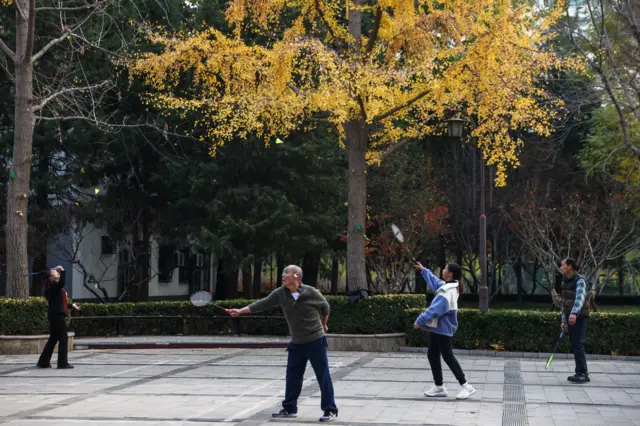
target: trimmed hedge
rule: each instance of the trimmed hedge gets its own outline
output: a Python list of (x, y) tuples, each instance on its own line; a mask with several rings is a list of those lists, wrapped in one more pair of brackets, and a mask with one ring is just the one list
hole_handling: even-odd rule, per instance
[[(560, 313), (552, 312), (517, 310), (494, 310), (484, 314), (475, 309), (462, 309), (458, 311), (459, 327), (452, 340), (453, 347), (463, 349), (483, 349), (518, 352), (551, 352), (560, 334)], [(592, 313), (589, 319), (586, 348), (586, 353), (614, 355), (640, 355), (640, 318), (640, 313)], [(414, 321), (423, 311), (423, 309), (407, 309), (406, 325), (409, 346), (426, 346), (428, 341), (428, 333), (413, 328)], [(570, 352), (569, 338), (565, 337), (558, 347), (558, 352)]]
[[(404, 329), (406, 309), (423, 307), (425, 298), (421, 295), (386, 295), (363, 298), (351, 305), (348, 296), (325, 296), (332, 307), (329, 323), (330, 332), (339, 333), (367, 334), (396, 332)], [(233, 332), (232, 324), (229, 316), (211, 305), (199, 308), (186, 301), (165, 301), (161, 302), (99, 304), (89, 303), (82, 303), (80, 312), (72, 311), (72, 316), (178, 316), (187, 317), (186, 334), (199, 335), (228, 334)], [(23, 304), (33, 304), (35, 310), (32, 315), (40, 318), (42, 324), (32, 329), (28, 321), (0, 322), (0, 334), (37, 334), (43, 330), (47, 332), (46, 305), (44, 299), (34, 299), (28, 301), (14, 300), (10, 303), (4, 303), (7, 299), (0, 299), (0, 317), (18, 317)], [(257, 335), (288, 335), (288, 329), (281, 310), (277, 308), (255, 314), (259, 316), (274, 316), (279, 318), (269, 319), (256, 318), (252, 321), (251, 316), (244, 316), (238, 322), (240, 334)], [(168, 318), (155, 320), (143, 319), (134, 319), (126, 320), (126, 330), (128, 335), (151, 335), (176, 334), (182, 332), (179, 322)], [(72, 321), (72, 330), (79, 336), (111, 336), (116, 334), (115, 320), (104, 320), (84, 320)], [(235, 299), (215, 302), (224, 308), (240, 308), (252, 302), (252, 300)]]
[(47, 316), (47, 301), (42, 297), (34, 297), (27, 300), (0, 298), (0, 335), (26, 335), (49, 334), (49, 328)]
[[(459, 327), (453, 339), (454, 347), (464, 349), (483, 349), (522, 352), (551, 352), (559, 334), (560, 313), (525, 310), (492, 310), (484, 314), (475, 309), (461, 309), (458, 313)], [(368, 297), (351, 304), (347, 296), (325, 296), (332, 307), (329, 325), (330, 333), (357, 334), (372, 334), (406, 332), (409, 346), (426, 346), (429, 334), (412, 328), (418, 315), (424, 311), (424, 295), (387, 295)], [(234, 332), (230, 317), (213, 306), (198, 308), (185, 301), (166, 301), (162, 302), (98, 304), (83, 302), (81, 312), (72, 311), (72, 316), (181, 316), (187, 318), (185, 334), (200, 335), (230, 334)], [(593, 313), (589, 320), (586, 349), (588, 353), (627, 355), (640, 355), (640, 313)], [(0, 334), (11, 335), (48, 334), (46, 299), (41, 298), (22, 300), (0, 298)], [(244, 317), (238, 323), (240, 333), (248, 335), (288, 335), (288, 329), (280, 308), (255, 314), (276, 317), (272, 319)], [(156, 320), (134, 319), (125, 321), (127, 335), (168, 335), (182, 333), (181, 324), (173, 318)], [(72, 320), (71, 329), (79, 336), (114, 336), (116, 332), (114, 320)], [(250, 304), (250, 300), (236, 299), (216, 302), (226, 308), (239, 308)], [(560, 352), (570, 352), (567, 338), (558, 346)]]

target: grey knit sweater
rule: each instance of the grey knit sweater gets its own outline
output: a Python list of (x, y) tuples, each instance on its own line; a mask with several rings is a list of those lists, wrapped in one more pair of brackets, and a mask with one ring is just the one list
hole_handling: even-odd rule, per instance
[(305, 344), (324, 336), (324, 330), (322, 326), (321, 317), (329, 315), (330, 307), (323, 295), (316, 288), (303, 284), (301, 284), (298, 290), (300, 295), (296, 301), (291, 293), (286, 287), (282, 286), (274, 290), (265, 298), (251, 304), (249, 307), (252, 313), (262, 311), (277, 306), (281, 307), (290, 330), (291, 338), (291, 342), (295, 344)]

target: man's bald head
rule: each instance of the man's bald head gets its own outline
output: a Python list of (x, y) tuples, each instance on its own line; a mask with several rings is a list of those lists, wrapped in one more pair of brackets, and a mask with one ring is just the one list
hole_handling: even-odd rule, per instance
[(299, 266), (295, 265), (290, 265), (283, 269), (282, 278), (282, 284), (288, 289), (293, 292), (297, 290), (301, 283), (302, 279), (302, 270)]
[(292, 272), (291, 273), (297, 281), (302, 281), (303, 273), (302, 268), (296, 265), (290, 265), (285, 268), (286, 271)]

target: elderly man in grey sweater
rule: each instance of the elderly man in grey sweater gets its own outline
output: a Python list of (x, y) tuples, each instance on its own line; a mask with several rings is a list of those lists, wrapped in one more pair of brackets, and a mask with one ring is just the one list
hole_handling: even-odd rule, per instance
[(311, 363), (321, 390), (321, 408), (325, 414), (319, 419), (322, 423), (334, 420), (338, 415), (338, 410), (334, 398), (334, 392), (328, 364), (327, 351), (327, 343), (325, 334), (328, 330), (327, 324), (330, 308), (328, 303), (322, 294), (313, 287), (302, 284), (302, 269), (296, 265), (290, 265), (284, 269), (282, 276), (282, 286), (270, 293), (267, 297), (241, 309), (233, 309), (229, 311), (232, 316), (262, 311), (277, 306), (281, 307), (290, 330), (291, 340), (287, 348), (288, 354), (285, 397), (282, 403), (283, 409), (276, 413), (272, 417), (297, 417), (297, 401), (301, 392), (307, 361)]

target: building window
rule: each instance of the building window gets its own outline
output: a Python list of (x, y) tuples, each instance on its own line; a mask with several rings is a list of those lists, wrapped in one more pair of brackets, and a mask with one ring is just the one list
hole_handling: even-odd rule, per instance
[(101, 239), (101, 254), (104, 255), (112, 255), (116, 254), (116, 246), (113, 240), (108, 236), (102, 236)]
[(158, 267), (158, 281), (163, 283), (167, 283), (172, 281), (173, 271), (176, 266), (176, 260), (174, 256), (175, 249), (171, 246), (159, 246)]

